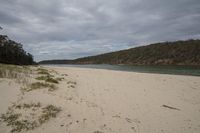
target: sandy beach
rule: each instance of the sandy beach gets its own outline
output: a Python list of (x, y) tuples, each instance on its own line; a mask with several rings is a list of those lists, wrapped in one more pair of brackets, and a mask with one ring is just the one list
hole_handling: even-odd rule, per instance
[[(37, 127), (32, 130), (23, 131), (21, 132), (34, 133), (116, 133), (200, 133), (200, 77), (160, 74), (153, 74), (107, 70), (83, 68), (63, 67), (43, 67), (46, 69), (53, 72), (51, 74), (62, 79), (56, 86), (57, 89), (53, 91), (49, 91), (44, 86), (44, 89), (38, 89), (27, 92), (22, 92), (23, 84), (19, 83), (12, 79), (0, 78), (0, 113), (5, 114), (8, 109), (13, 103), (17, 105), (24, 103), (36, 103), (40, 102), (43, 105), (51, 104), (62, 109), (55, 117), (50, 119), (46, 122)], [(12, 127), (5, 124), (7, 123), (1, 120), (0, 123), (0, 133), (10, 133)], [(36, 73), (28, 77), (28, 82), (35, 82)]]

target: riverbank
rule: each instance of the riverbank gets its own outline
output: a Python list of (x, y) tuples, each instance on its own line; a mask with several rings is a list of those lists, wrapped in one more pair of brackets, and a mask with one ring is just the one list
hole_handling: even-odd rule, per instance
[[(61, 109), (61, 110), (55, 117), (50, 119), (42, 125), (37, 127), (32, 130), (27, 130), (27, 132), (34, 133), (42, 132), (43, 133), (65, 132), (78, 133), (148, 133), (153, 133), (158, 132), (162, 133), (174, 132), (179, 133), (200, 132), (200, 81), (200, 77), (171, 75), (153, 74), (129, 72), (84, 68), (62, 67), (43, 67), (56, 79), (62, 79), (58, 83), (54, 83), (57, 89), (50, 91), (45, 87), (22, 93), (21, 89), (23, 85), (10, 79), (1, 78), (0, 85), (0, 113), (5, 113), (8, 107), (12, 105), (12, 101), (17, 105), (21, 103), (41, 103), (41, 105), (47, 105), (51, 104)], [(32, 83), (37, 81), (35, 78), (42, 75), (37, 72), (38, 68), (31, 68), (33, 73), (28, 82)], [(10, 132), (11, 127), (5, 125), (5, 122), (1, 121), (0, 124), (0, 132)]]
[(87, 64), (83, 65), (63, 64), (51, 64), (47, 65), (42, 65), (45, 66), (62, 67), (71, 67), (86, 68), (99, 69), (112, 70), (119, 71), (134, 72), (147, 73), (162, 74), (179, 75), (199, 76), (200, 76), (200, 66), (179, 66), (159, 65), (154, 66), (148, 65), (138, 65), (140, 66), (128, 65), (122, 64), (118, 65), (102, 64)]

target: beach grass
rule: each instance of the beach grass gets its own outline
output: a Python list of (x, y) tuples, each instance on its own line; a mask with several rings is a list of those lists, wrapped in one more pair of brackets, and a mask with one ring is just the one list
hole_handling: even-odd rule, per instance
[(21, 89), (24, 91), (29, 92), (31, 91), (40, 89), (45, 88), (50, 88), (47, 90), (52, 91), (53, 91), (57, 89), (55, 85), (51, 84), (44, 82), (46, 83), (42, 82), (36, 82), (32, 83), (26, 87)]
[(54, 75), (51, 74), (50, 71), (49, 71), (46, 69), (42, 68), (38, 68), (38, 70), (37, 68), (38, 74), (42, 74), (42, 76), (36, 77), (36, 80), (44, 80), (46, 82), (58, 84), (59, 82), (60, 81), (64, 79), (65, 78), (59, 78), (61, 77), (55, 78), (54, 79)]
[(4, 78), (15, 79), (22, 78), (20, 77), (26, 76), (32, 72), (31, 69), (27, 66), (20, 66), (14, 65), (0, 64), (0, 78)]
[[(25, 131), (32, 130), (37, 127), (42, 126), (40, 125), (46, 122), (52, 118), (55, 118), (57, 114), (61, 111), (61, 108), (59, 108), (53, 105), (48, 105), (44, 107), (41, 106), (41, 103), (29, 103), (31, 104), (23, 103), (25, 104), (14, 105), (8, 108), (7, 112), (6, 113), (1, 115), (0, 119), (4, 122), (8, 124), (6, 125), (11, 127), (11, 132), (13, 133), (17, 132), (21, 132)], [(22, 112), (26, 111), (28, 115), (30, 115), (36, 111), (37, 113), (41, 112), (41, 114), (37, 115), (38, 114), (33, 115), (36, 117), (34, 119), (30, 119), (30, 117), (24, 117), (22, 113)], [(37, 112), (38, 110), (42, 110), (38, 112)], [(32, 110), (35, 109), (34, 111)], [(28, 109), (30, 110), (27, 110)]]
[(37, 70), (39, 75), (40, 74), (50, 75), (50, 74), (47, 69), (42, 68), (38, 68)]
[(36, 80), (44, 80), (46, 82), (54, 83), (58, 84), (59, 83), (59, 79), (55, 78), (54, 79), (52, 74), (52, 76), (50, 75), (44, 75), (46, 76), (42, 76), (36, 77)]
[(14, 81), (18, 82), (16, 83), (25, 84), (23, 85), (27, 84), (27, 83), (29, 79), (30, 76), (31, 78), (32, 70), (29, 66), (22, 66), (12, 65), (4, 64), (0, 64), (0, 78), (13, 79), (14, 79)]
[(39, 118), (40, 125), (41, 124), (42, 124), (49, 120), (49, 119), (53, 117), (54, 118), (55, 118), (57, 114), (61, 111), (61, 109), (57, 107), (52, 105), (49, 105), (44, 108), (43, 109), (42, 114)]
[(24, 109), (29, 108), (33, 108), (33, 107), (37, 108), (41, 107), (41, 103), (39, 101), (38, 103), (34, 103), (26, 104), (28, 103), (20, 104), (16, 105), (15, 108), (18, 109), (22, 109), (23, 108)]
[(56, 78), (57, 81), (61, 81), (64, 80), (64, 77), (60, 77)]

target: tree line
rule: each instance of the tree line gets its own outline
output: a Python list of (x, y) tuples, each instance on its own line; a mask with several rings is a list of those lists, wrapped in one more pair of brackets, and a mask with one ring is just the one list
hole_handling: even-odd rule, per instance
[[(33, 56), (29, 53), (26, 52), (23, 48), (22, 44), (21, 44), (9, 39), (8, 36), (4, 35), (0, 35), (0, 63), (12, 64), (19, 65), (30, 65), (34, 64)], [(0, 29), (2, 29), (1, 26)]]
[(140, 65), (196, 65), (200, 66), (200, 40), (192, 40), (191, 38), (191, 40), (168, 42), (157, 43), (144, 46), (137, 47), (125, 50), (118, 51), (99, 55), (81, 58), (80, 58), (73, 60), (50, 60), (38, 62), (41, 64), (119, 64)]

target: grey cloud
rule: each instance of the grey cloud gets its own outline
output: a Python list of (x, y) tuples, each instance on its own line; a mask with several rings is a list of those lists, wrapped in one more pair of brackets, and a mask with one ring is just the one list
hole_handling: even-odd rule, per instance
[(78, 0), (74, 1), (70, 0), (36, 0), (32, 1), (26, 0), (0, 0), (0, 24), (3, 28), (3, 34), (7, 34), (13, 39), (24, 44), (25, 49), (34, 55), (36, 60), (49, 59), (67, 59), (103, 53), (156, 42), (163, 41), (172, 41), (181, 39), (200, 38), (200, 13), (200, 0), (108, 0)]

